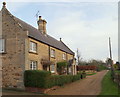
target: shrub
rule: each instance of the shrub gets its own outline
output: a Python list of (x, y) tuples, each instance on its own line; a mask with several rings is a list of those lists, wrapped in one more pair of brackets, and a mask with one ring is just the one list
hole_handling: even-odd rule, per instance
[(49, 77), (51, 73), (47, 71), (31, 70), (27, 70), (26, 72), (25, 70), (24, 77), (24, 83), (25, 87), (37, 87), (44, 88), (45, 87), (46, 79)]
[(65, 84), (73, 82), (80, 79), (81, 77), (81, 75), (52, 75), (49, 79), (49, 80), (47, 84), (48, 88), (52, 87), (53, 86), (63, 86)]
[(51, 75), (50, 72), (44, 71), (39, 71), (35, 70), (31, 71), (32, 70), (27, 70), (26, 72), (25, 70), (24, 77), (24, 81), (25, 87), (30, 87), (45, 88), (50, 88), (54, 86), (63, 86), (65, 84), (73, 82), (77, 80), (81, 79), (81, 75), (83, 78), (85, 77), (84, 74), (70, 75)]
[(57, 70), (59, 74), (64, 74), (65, 67), (66, 69), (67, 67), (67, 62), (65, 61), (61, 62), (58, 62), (57, 65)]
[(108, 70), (108, 68), (106, 66), (102, 65), (98, 65), (97, 67), (97, 71)]

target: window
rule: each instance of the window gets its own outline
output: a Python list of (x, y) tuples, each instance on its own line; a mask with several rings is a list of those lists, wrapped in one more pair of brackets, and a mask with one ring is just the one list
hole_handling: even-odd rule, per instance
[(5, 51), (5, 39), (0, 39), (0, 53), (6, 52)]
[(51, 49), (51, 57), (55, 57), (55, 50), (53, 49)]
[(30, 70), (37, 70), (37, 61), (30, 61)]
[(51, 73), (54, 73), (55, 71), (55, 66), (56, 65), (52, 64), (50, 69)]
[(66, 55), (65, 52), (62, 56), (63, 59), (66, 60)]
[(31, 42), (30, 43), (30, 52), (32, 52), (36, 53), (37, 51), (37, 43)]

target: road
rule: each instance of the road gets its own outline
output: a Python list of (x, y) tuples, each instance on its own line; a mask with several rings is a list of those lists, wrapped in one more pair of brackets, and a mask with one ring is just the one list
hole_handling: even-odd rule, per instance
[(46, 94), (51, 95), (98, 95), (101, 91), (101, 82), (104, 76), (107, 72), (107, 70), (103, 70), (105, 71), (98, 72), (97, 74), (91, 76), (87, 76), (87, 78), (74, 82), (70, 84), (65, 85), (65, 86), (52, 91), (50, 91)]

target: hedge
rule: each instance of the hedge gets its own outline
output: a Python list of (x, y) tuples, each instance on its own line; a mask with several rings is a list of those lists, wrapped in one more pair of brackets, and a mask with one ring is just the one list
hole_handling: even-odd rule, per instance
[(35, 70), (26, 70), (24, 73), (24, 83), (25, 87), (36, 87), (43, 88), (47, 86), (45, 86), (46, 84), (46, 80), (51, 74), (50, 72)]
[(26, 72), (25, 70), (24, 77), (24, 83), (25, 87), (30, 87), (45, 88), (50, 88), (54, 86), (63, 86), (65, 84), (70, 83), (85, 77), (86, 76), (81, 74), (75, 75), (51, 75), (50, 72), (46, 71), (41, 71), (31, 70), (27, 70)]

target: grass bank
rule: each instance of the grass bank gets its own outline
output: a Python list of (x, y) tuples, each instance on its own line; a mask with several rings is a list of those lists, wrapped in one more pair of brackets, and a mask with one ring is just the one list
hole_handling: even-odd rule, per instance
[[(119, 95), (120, 97), (120, 89), (118, 89), (118, 87), (117, 83), (113, 82), (113, 80), (111, 78), (111, 71), (109, 71), (104, 77), (102, 81), (102, 90), (100, 94), (101, 95), (114, 95), (118, 96)], [(100, 97), (99, 95), (98, 97)]]

